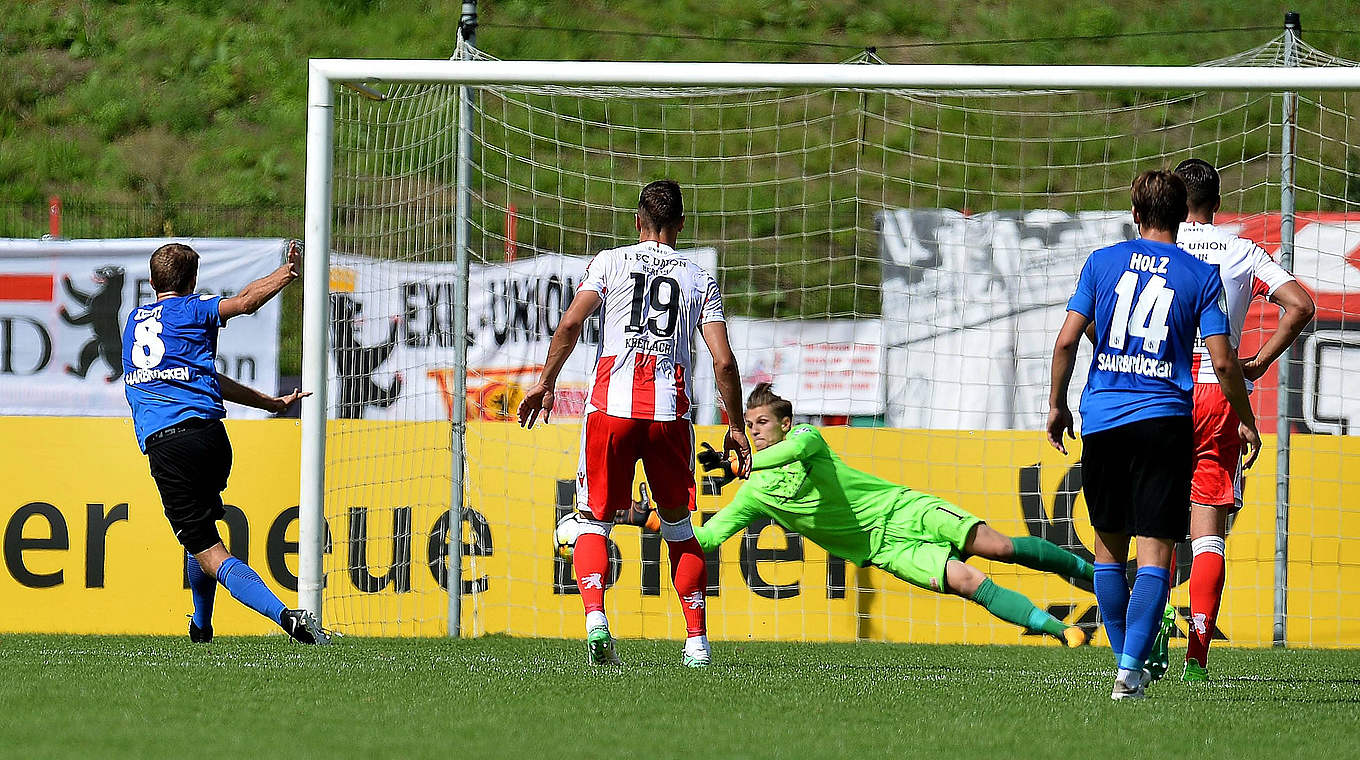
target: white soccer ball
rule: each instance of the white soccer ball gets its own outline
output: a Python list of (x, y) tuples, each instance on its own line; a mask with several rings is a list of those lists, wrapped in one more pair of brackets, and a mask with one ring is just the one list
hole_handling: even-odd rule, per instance
[(573, 511), (566, 514), (558, 520), (553, 535), (555, 555), (563, 560), (572, 558), (574, 544), (581, 533), (585, 522), (579, 513)]

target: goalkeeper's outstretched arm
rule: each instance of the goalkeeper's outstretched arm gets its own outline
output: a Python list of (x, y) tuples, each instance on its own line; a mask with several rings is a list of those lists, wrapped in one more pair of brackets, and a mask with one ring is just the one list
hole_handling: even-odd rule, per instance
[(795, 461), (802, 461), (830, 450), (828, 446), (818, 430), (810, 425), (800, 425), (792, 430), (784, 440), (773, 444), (760, 451), (756, 452), (752, 459), (752, 470), (762, 470), (783, 466)]
[(765, 515), (759, 507), (758, 502), (746, 492), (752, 486), (748, 484), (737, 492), (732, 502), (723, 508), (705, 523), (694, 528), (694, 534), (704, 552), (711, 552), (736, 533), (746, 528), (751, 522)]

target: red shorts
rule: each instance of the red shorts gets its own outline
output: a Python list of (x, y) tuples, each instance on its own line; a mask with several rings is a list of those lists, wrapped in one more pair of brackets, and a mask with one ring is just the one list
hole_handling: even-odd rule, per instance
[(633, 497), (632, 488), (637, 462), (642, 460), (652, 500), (659, 506), (672, 509), (684, 506), (693, 511), (696, 503), (694, 436), (692, 424), (686, 419), (663, 421), (614, 417), (598, 411), (592, 411), (584, 419), (580, 460), (577, 476), (577, 509), (588, 510), (598, 521), (612, 521), (615, 513), (629, 508)]
[(1242, 507), (1242, 476), (1241, 459), (1242, 443), (1238, 433), (1239, 420), (1219, 385), (1215, 383), (1196, 383), (1193, 390), (1194, 452), (1194, 466), (1191, 489), (1191, 502), (1204, 505)]

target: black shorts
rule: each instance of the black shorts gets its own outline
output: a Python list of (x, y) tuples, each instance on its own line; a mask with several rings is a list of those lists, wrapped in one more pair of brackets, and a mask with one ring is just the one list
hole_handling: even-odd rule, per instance
[(1092, 525), (1100, 532), (1182, 541), (1188, 537), (1191, 480), (1193, 472), (1193, 425), (1191, 416), (1146, 419), (1094, 433), (1083, 434), (1082, 467), (1083, 488)]
[(191, 419), (148, 437), (147, 450), (151, 474), (160, 492), (165, 514), (178, 540), (190, 554), (197, 554), (221, 542), (216, 523), (225, 513), (221, 492), (226, 486), (232, 463), (232, 450), (224, 426), (220, 420)]

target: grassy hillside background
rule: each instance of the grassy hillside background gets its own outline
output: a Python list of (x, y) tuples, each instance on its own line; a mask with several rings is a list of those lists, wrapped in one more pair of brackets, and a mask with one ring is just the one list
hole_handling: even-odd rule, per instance
[[(449, 57), (454, 47), (459, 3), (366, 0), (172, 0), (133, 2), (37, 0), (9, 5), (0, 26), (0, 201), (41, 204), (54, 192), (75, 203), (300, 206), (303, 192), (306, 67), (307, 57)], [(860, 3), (843, 0), (795, 0), (770, 5), (733, 0), (663, 0), (643, 4), (525, 0), (481, 3), (478, 46), (501, 58), (838, 61), (871, 44), (890, 62), (1076, 63), (1182, 64), (1218, 57), (1259, 44), (1277, 33), (1286, 6), (1273, 1), (1074, 4), (1052, 0), (965, 3), (935, 2)], [(1306, 40), (1345, 57), (1360, 59), (1360, 36), (1322, 32), (1355, 21), (1330, 2), (1292, 2), (1303, 13)], [(654, 37), (524, 29), (514, 25), (589, 28), (672, 35)], [(1041, 43), (897, 47), (893, 45), (1046, 37)], [(815, 41), (818, 46), (682, 39), (677, 35)], [(1177, 32), (1267, 26), (1269, 30), (1200, 34)], [(1099, 38), (1141, 32), (1166, 32), (1147, 36)]]
[[(454, 49), (460, 3), (366, 0), (86, 2), (36, 1), (11, 5), (0, 20), (0, 235), (31, 237), (46, 231), (46, 198), (54, 193), (64, 198), (67, 237), (145, 235), (299, 235), (303, 197), (306, 61), (308, 57), (448, 57)], [(1360, 34), (1343, 32), (1360, 25), (1329, 2), (1121, 2), (1077, 4), (1052, 0), (968, 3), (805, 0), (760, 5), (739, 0), (664, 0), (643, 4), (522, 0), (480, 3), (479, 47), (500, 59), (843, 61), (870, 45), (889, 63), (1186, 64), (1226, 56), (1263, 43), (1279, 33), (1286, 8), (1302, 12), (1305, 40), (1339, 56), (1360, 60)], [(783, 316), (875, 311), (876, 296), (865, 299), (856, 286), (872, 274), (862, 264), (864, 240), (839, 241), (827, 233), (825, 261), (807, 272), (804, 250), (778, 245), (776, 216), (750, 214), (721, 226), (723, 236), (772, 240), (755, 244), (723, 282), (728, 292), (769, 296), (733, 304), (738, 312)], [(1060, 193), (1056, 206), (1091, 207), (1104, 203), (1103, 195), (1083, 196), (1085, 179), (1061, 168), (1036, 177), (970, 176), (961, 167), (949, 186), (979, 188), (970, 196), (939, 193), (926, 203), (979, 209), (1000, 206), (991, 182), (1018, 193)], [(843, 294), (802, 304), (782, 296), (807, 282), (848, 284)], [(284, 322), (284, 372), (295, 371), (297, 294), (291, 294)], [(1269, 137), (1246, 135), (1240, 150), (1246, 159), (1270, 153)], [(779, 192), (809, 192), (793, 182), (755, 203), (763, 209), (786, 205)], [(729, 214), (732, 198), (698, 198), (695, 208)], [(1349, 196), (1346, 172), (1328, 178), (1333, 198)], [(1026, 134), (1001, 116), (987, 127), (997, 133)], [(966, 141), (958, 147), (962, 164), (975, 160)], [(1347, 164), (1345, 153), (1327, 159), (1334, 166)]]

